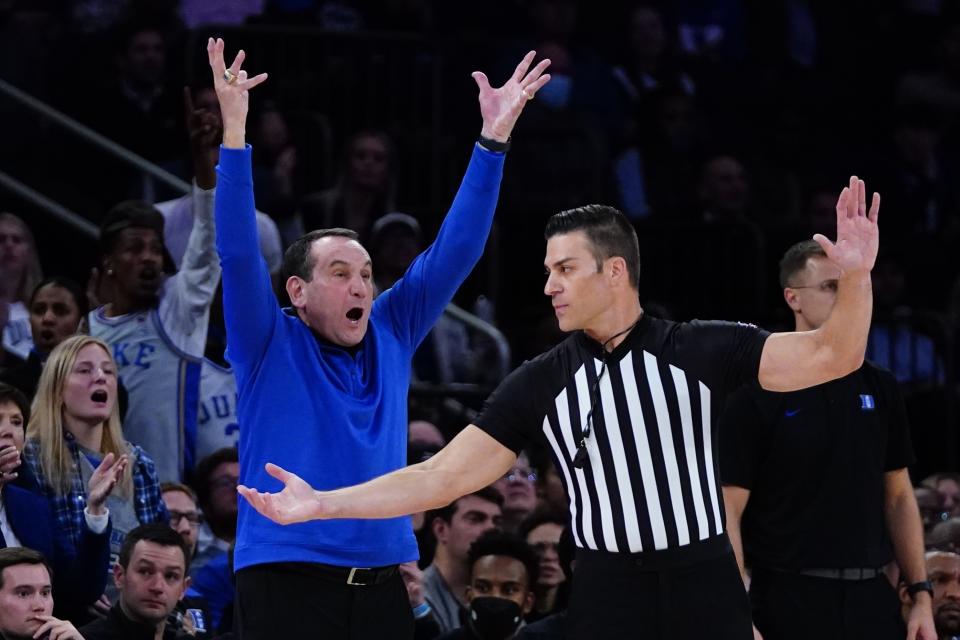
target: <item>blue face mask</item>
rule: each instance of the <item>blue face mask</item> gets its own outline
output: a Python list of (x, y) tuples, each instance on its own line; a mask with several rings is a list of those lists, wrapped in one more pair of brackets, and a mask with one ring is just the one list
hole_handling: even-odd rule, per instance
[(476, 635), (482, 640), (505, 640), (512, 637), (522, 622), (522, 615), (520, 606), (514, 601), (503, 598), (486, 596), (472, 598), (468, 615), (468, 623)]
[(566, 108), (569, 102), (572, 89), (573, 81), (572, 77), (566, 74), (559, 73), (551, 75), (549, 82), (538, 90), (536, 94), (536, 100), (546, 105), (547, 107), (558, 110)]

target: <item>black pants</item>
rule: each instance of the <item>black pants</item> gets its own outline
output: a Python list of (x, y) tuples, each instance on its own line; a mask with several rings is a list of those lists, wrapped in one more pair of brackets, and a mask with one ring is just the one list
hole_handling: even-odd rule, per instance
[(725, 535), (677, 549), (636, 554), (604, 553), (578, 550), (574, 568), (573, 589), (569, 611), (571, 640), (623, 639), (640, 638), (647, 640), (752, 640), (750, 605), (728, 540)]
[(906, 629), (900, 613), (901, 602), (885, 576), (881, 575), (870, 580), (848, 581), (805, 576), (793, 573), (754, 569), (752, 577), (750, 595), (756, 627), (766, 640), (841, 640), (903, 640), (906, 636)]
[(237, 572), (235, 612), (239, 640), (271, 640), (308, 638), (322, 640), (372, 640), (391, 639), (404, 640), (413, 638), (414, 621), (405, 586), (398, 572), (380, 585), (354, 586), (333, 580), (309, 563), (276, 563), (248, 567)]

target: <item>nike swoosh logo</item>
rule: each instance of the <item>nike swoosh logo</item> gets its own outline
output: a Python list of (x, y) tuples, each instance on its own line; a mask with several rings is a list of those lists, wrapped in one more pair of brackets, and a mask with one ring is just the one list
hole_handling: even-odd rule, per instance
[(793, 417), (800, 413), (801, 409), (795, 409), (791, 410), (786, 410), (785, 412), (785, 416), (788, 417)]

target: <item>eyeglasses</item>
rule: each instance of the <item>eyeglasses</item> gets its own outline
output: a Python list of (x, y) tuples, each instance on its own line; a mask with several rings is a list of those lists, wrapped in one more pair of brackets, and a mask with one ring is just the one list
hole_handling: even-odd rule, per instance
[(817, 289), (822, 292), (827, 293), (827, 292), (834, 293), (838, 292), (838, 280), (830, 279), (814, 285), (793, 286), (787, 287), (793, 289)]
[(197, 526), (204, 520), (200, 513), (195, 511), (189, 512), (184, 512), (168, 509), (168, 512), (171, 526), (176, 526), (182, 519), (186, 519), (191, 525)]
[(527, 469), (517, 469), (513, 469), (502, 477), (509, 482), (513, 482), (519, 479), (525, 479), (531, 482), (536, 482), (538, 476), (534, 471)]
[(234, 476), (225, 476), (211, 480), (210, 485), (210, 489), (213, 491), (217, 491), (225, 489), (234, 489), (238, 486), (239, 478)]

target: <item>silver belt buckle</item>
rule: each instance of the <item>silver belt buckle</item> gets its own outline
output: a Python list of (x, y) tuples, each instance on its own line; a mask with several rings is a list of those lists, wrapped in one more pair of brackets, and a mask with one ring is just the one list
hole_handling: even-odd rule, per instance
[(367, 586), (369, 583), (361, 582), (354, 582), (354, 578), (357, 571), (360, 570), (360, 571), (369, 570), (369, 568), (359, 568), (355, 567), (351, 568), (347, 579), (347, 584), (353, 586)]

